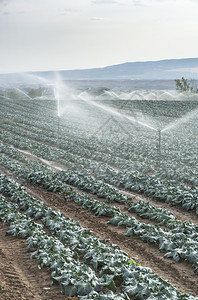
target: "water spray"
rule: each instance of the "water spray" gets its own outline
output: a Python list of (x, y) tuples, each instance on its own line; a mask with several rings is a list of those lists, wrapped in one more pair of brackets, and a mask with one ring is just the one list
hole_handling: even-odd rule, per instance
[(17, 91), (25, 96), (29, 99), (31, 100), (32, 98), (26, 93), (22, 90), (16, 87), (14, 87)]
[(79, 94), (78, 97), (79, 98), (85, 102), (93, 106), (98, 107), (98, 108), (103, 110), (114, 116), (117, 116), (123, 119), (126, 119), (132, 123), (136, 125), (139, 125), (145, 127), (154, 131), (157, 131), (157, 129), (142, 121), (137, 120), (137, 118), (124, 114), (121, 114), (121, 113), (117, 111), (112, 109), (112, 108), (105, 106), (102, 104), (96, 103), (98, 102), (91, 101), (85, 97), (84, 97), (83, 93), (85, 92), (83, 92)]

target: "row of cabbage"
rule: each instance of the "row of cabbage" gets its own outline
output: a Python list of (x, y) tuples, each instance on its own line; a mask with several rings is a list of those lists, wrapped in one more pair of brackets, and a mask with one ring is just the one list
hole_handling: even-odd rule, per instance
[[(77, 252), (72, 250), (68, 246), (63, 244), (59, 239), (53, 236), (48, 236), (44, 230), (43, 225), (38, 224), (31, 219), (28, 215), (29, 213), (27, 208), (27, 214), (20, 213), (19, 208), (17, 204), (13, 204), (8, 201), (2, 196), (0, 196), (0, 220), (11, 224), (7, 233), (17, 237), (27, 238), (28, 250), (31, 251), (30, 258), (37, 258), (38, 267), (41, 268), (45, 266), (51, 271), (52, 283), (55, 284), (59, 284), (63, 293), (69, 296), (73, 296), (78, 295), (78, 299), (115, 299), (120, 300), (125, 299), (129, 299), (126, 293), (122, 294), (116, 294), (110, 289), (115, 289), (115, 285), (109, 276), (98, 277), (91, 268), (79, 260)], [(43, 208), (49, 223), (50, 214), (52, 217), (58, 213), (46, 209), (48, 208)], [(29, 196), (25, 195), (25, 207), (29, 207), (27, 202)], [(109, 287), (109, 292), (105, 295), (102, 290)], [(81, 239), (85, 233), (85, 232), (81, 233)], [(22, 198), (20, 202), (24, 201)], [(69, 227), (70, 224), (66, 225)]]
[[(115, 202), (122, 203), (129, 206), (129, 211), (133, 211), (141, 217), (146, 218), (160, 222), (160, 225), (164, 225), (171, 228), (177, 227), (180, 223), (180, 221), (176, 221), (176, 218), (171, 214), (169, 210), (160, 208), (150, 204), (144, 201), (133, 202), (131, 198), (127, 197), (123, 194), (111, 186), (105, 184), (101, 181), (95, 181), (92, 176), (88, 176), (84, 177), (82, 173), (72, 172), (55, 172), (51, 169), (41, 163), (35, 162), (29, 162), (27, 158), (22, 154), (14, 148), (10, 148), (1, 144), (1, 152), (6, 154), (7, 157), (1, 157), (1, 163), (6, 167), (14, 172), (16, 172), (34, 184), (40, 184), (49, 190), (56, 191), (58, 190), (64, 192), (68, 193), (72, 192), (72, 196), (74, 194), (71, 185), (75, 186), (80, 188), (80, 189), (95, 195), (98, 197), (105, 198), (105, 203), (110, 202)], [(15, 161), (18, 161), (26, 164), (26, 168), (22, 168), (26, 171), (21, 172), (21, 166)], [(52, 187), (45, 181), (45, 177), (48, 179), (50, 175), (50, 181), (54, 182)], [(63, 189), (62, 181), (64, 185), (66, 187), (65, 183), (66, 181), (70, 185)], [(7, 158), (10, 157), (16, 159), (13, 161), (11, 161)], [(28, 175), (28, 170), (34, 170), (35, 172), (31, 171)], [(96, 203), (99, 201), (95, 200), (95, 206), (97, 207)], [(44, 173), (46, 176), (43, 176)]]
[[(185, 113), (197, 108), (197, 100), (191, 101), (181, 101), (167, 100), (169, 101), (164, 100), (160, 100), (160, 102), (155, 100), (135, 100), (131, 101), (117, 100), (117, 101), (109, 99), (105, 99), (105, 101), (100, 100), (100, 103), (104, 104), (108, 102), (108, 105), (112, 107), (125, 109), (123, 110), (128, 111), (140, 111), (143, 113), (153, 117), (158, 116), (162, 116), (162, 110), (165, 116), (172, 118), (182, 117)], [(12, 99), (0, 97), (1, 103), (5, 103), (11, 105), (15, 104), (20, 105), (22, 104), (28, 111), (30, 103), (32, 107), (36, 110), (39, 106), (47, 109), (52, 109), (56, 115), (57, 103), (55, 99), (39, 99), (41, 98), (31, 100), (31, 99), (28, 100)]]
[[(83, 132), (73, 135), (72, 136), (73, 130), (68, 134), (72, 126), (69, 126), (65, 119), (62, 123), (66, 122), (67, 128), (67, 133), (66, 133), (64, 128), (60, 132), (62, 137), (58, 144), (57, 137), (57, 130), (55, 130), (53, 110), (46, 109), (45, 113), (42, 108), (40, 119), (38, 112), (43, 103), (42, 103), (36, 102), (37, 110), (34, 114), (28, 115), (22, 115), (16, 111), (18, 104), (13, 108), (9, 108), (15, 117), (20, 119), (19, 125), (24, 126), (23, 122), (29, 122), (29, 127), (24, 128), (32, 131), (33, 126), (40, 126), (41, 130), (37, 132), (36, 137), (34, 134), (32, 137), (46, 141), (52, 139), (51, 141), (60, 148), (62, 147), (66, 150), (77, 154), (82, 157), (90, 158), (112, 164), (120, 168), (133, 170), (134, 169), (138, 170), (143, 173), (150, 172), (154, 172), (156, 167), (156, 161), (148, 158), (154, 149), (155, 155), (157, 150), (152, 148), (156, 140), (156, 136), (152, 137), (147, 131), (143, 138), (144, 142), (147, 134), (149, 135), (150, 147), (146, 142), (146, 147), (138, 142), (139, 136), (143, 133), (139, 132), (134, 132), (133, 136), (131, 136), (132, 141), (120, 144), (111, 140), (107, 145), (101, 145), (96, 142), (96, 139), (83, 140), (78, 138)], [(187, 144), (185, 134), (184, 136), (185, 126), (182, 130), (184, 137), (180, 136), (173, 136), (168, 143), (168, 148), (163, 146), (163, 153), (161, 163), (161, 167), (157, 173), (155, 172), (155, 177), (160, 176), (163, 178), (173, 179), (177, 179), (177, 181), (185, 181), (190, 184), (197, 185), (196, 153), (196, 141), (194, 138), (196, 131), (191, 132), (192, 138), (190, 137)], [(25, 132), (18, 129), (17, 134), (27, 135), (31, 135), (31, 131)], [(27, 105), (26, 101), (21, 101), (20, 105)], [(67, 142), (64, 138), (64, 134), (67, 134)], [(52, 130), (54, 131), (48, 131), (42, 129), (46, 128)], [(35, 103), (31, 102), (33, 107)], [(47, 105), (51, 102), (48, 100)], [(190, 129), (194, 128), (190, 125)], [(182, 151), (180, 151), (182, 145)], [(7, 128), (10, 129), (11, 126)]]
[[(138, 155), (137, 150), (135, 154), (135, 148), (133, 145), (133, 150), (130, 151), (130, 148), (127, 149), (125, 155), (122, 148), (122, 156), (120, 157), (116, 155), (117, 151), (115, 151), (113, 155), (113, 148), (111, 152), (109, 146), (107, 153), (102, 153), (97, 146), (97, 149), (87, 147), (87, 141), (83, 142), (82, 140), (75, 140), (71, 137), (67, 137), (66, 139), (57, 139), (57, 134), (50, 133), (44, 134), (42, 129), (34, 131), (34, 132), (30, 131), (25, 128), (24, 131), (21, 127), (24, 127), (24, 125), (19, 127), (17, 123), (11, 125), (7, 124), (2, 124), (1, 127), (6, 130), (20, 137), (25, 137), (30, 140), (34, 143), (40, 142), (40, 144), (47, 143), (53, 145), (61, 150), (66, 151), (79, 156), (86, 159), (91, 159), (94, 161), (99, 161), (110, 164), (122, 169), (127, 168), (132, 168), (132, 161), (129, 159), (137, 160), (142, 163), (142, 169), (144, 170), (146, 164), (151, 166), (147, 171), (154, 171), (155, 161), (153, 160), (149, 160), (142, 155)], [(139, 168), (141, 164), (140, 162)]]
[[(87, 165), (86, 160), (92, 158), (92, 165), (97, 161), (101, 161), (106, 164), (111, 164), (116, 166), (126, 172), (137, 170), (141, 173), (146, 174), (150, 172), (154, 173), (152, 177), (164, 179), (181, 181), (191, 185), (198, 185), (198, 175), (196, 170), (193, 165), (189, 166), (184, 165), (180, 168), (177, 163), (173, 167), (173, 162), (165, 161), (158, 170), (154, 172), (155, 168), (155, 162), (144, 159), (140, 159), (140, 156), (133, 154), (133, 158), (134, 162), (121, 158), (113, 157), (109, 154), (101, 155), (101, 152), (91, 151), (76, 144), (71, 139), (66, 142), (60, 141), (58, 143), (57, 139), (50, 139), (49, 135), (47, 136), (43, 136), (41, 131), (35, 135), (9, 125), (4, 125), (3, 127), (13, 131), (14, 134), (19, 134), (23, 136), (31, 137), (31, 145), (40, 150), (33, 153), (37, 155), (41, 156), (45, 158), (50, 154), (50, 155), (54, 152), (56, 152), (55, 157), (50, 157), (53, 159), (57, 159), (56, 156), (58, 156), (57, 149), (50, 148), (46, 145), (41, 144), (34, 141), (35, 139), (40, 140), (43, 142), (50, 142), (58, 147), (59, 147), (59, 157), (75, 162), (74, 158), (76, 154), (79, 160), (83, 160), (83, 164)], [(25, 143), (24, 138), (19, 137), (18, 141), (20, 139), (23, 144), (23, 148)], [(15, 142), (15, 146), (20, 146), (19, 141)], [(186, 158), (185, 153), (182, 155)], [(74, 156), (72, 158), (71, 152)], [(6, 138), (8, 139), (8, 135)]]
[[(18, 175), (23, 177), (33, 184), (40, 184), (45, 188), (51, 191), (58, 191), (66, 195), (66, 198), (72, 199), (78, 204), (83, 205), (84, 208), (91, 210), (97, 215), (113, 216), (113, 218), (108, 222), (114, 225), (122, 225), (127, 227), (127, 236), (133, 237), (134, 235), (138, 235), (144, 242), (157, 244), (160, 250), (166, 252), (165, 257), (171, 257), (176, 261), (185, 260), (191, 263), (197, 274), (198, 272), (198, 227), (188, 222), (182, 222), (177, 219), (167, 211), (151, 206), (147, 203), (131, 203), (125, 196), (121, 199), (122, 194), (117, 193), (120, 197), (117, 201), (122, 202), (129, 205), (129, 211), (136, 211), (141, 216), (149, 218), (158, 222), (158, 225), (158, 226), (139, 222), (136, 218), (123, 214), (117, 209), (95, 200), (91, 199), (86, 195), (82, 195), (75, 192), (63, 182), (61, 182), (60, 177), (56, 175), (60, 172), (55, 172), (40, 163), (34, 162), (27, 162), (27, 166), (25, 167), (14, 161), (6, 158), (2, 156), (1, 160), (1, 164), (10, 169)], [(93, 193), (98, 195), (100, 197), (104, 197), (108, 200), (116, 202), (116, 192), (112, 195), (112, 189), (106, 185), (106, 189), (101, 194), (101, 186), (105, 184), (98, 182), (98, 184), (92, 185)], [(173, 229), (163, 229), (159, 225), (165, 225)], [(72, 183), (72, 176), (68, 175), (69, 183)], [(79, 182), (79, 177), (75, 178), (74, 185)], [(88, 186), (85, 190), (89, 190)]]
[[(66, 151), (85, 159), (91, 159), (94, 161), (100, 161), (115, 166), (120, 169), (130, 171), (135, 169), (142, 173), (147, 173), (152, 172), (157, 177), (162, 178), (173, 179), (179, 181), (185, 182), (192, 185), (198, 185), (198, 175), (195, 164), (196, 158), (196, 146), (193, 139), (188, 143), (190, 148), (195, 150), (194, 155), (193, 152), (183, 148), (178, 157), (178, 151), (169, 148), (167, 151), (167, 155), (164, 155), (160, 163), (160, 167), (155, 170), (159, 163), (159, 162), (152, 159), (148, 159), (145, 155), (139, 153), (139, 149), (135, 149), (135, 141), (132, 147), (122, 145), (120, 150), (122, 154), (119, 157), (117, 146), (115, 145), (108, 147), (106, 153), (98, 151), (100, 148), (95, 141), (95, 146), (87, 147), (90, 144), (80, 139), (75, 141), (72, 137), (67, 137), (67, 140), (63, 139), (57, 140), (57, 134), (50, 132), (44, 133), (42, 129), (36, 129), (30, 132), (28, 127), (21, 124), (19, 125), (25, 129), (14, 127), (15, 124), (10, 125), (4, 124), (1, 126), (19, 136), (25, 136), (30, 139), (39, 141), (43, 143), (50, 143), (61, 150)], [(146, 152), (152, 153), (152, 150), (147, 148)], [(177, 148), (173, 143), (172, 147), (180, 149), (179, 144)], [(105, 151), (103, 144), (100, 150)], [(144, 150), (141, 147), (141, 152)]]
[[(154, 100), (136, 100), (138, 101), (132, 100), (134, 101), (125, 101), (123, 107), (123, 109), (130, 112), (137, 111), (141, 111), (143, 114), (148, 115), (154, 118), (157, 116), (158, 117), (163, 117), (161, 116), (167, 117), (172, 119), (181, 117), (188, 112), (189, 112), (197, 108), (198, 104), (196, 100), (194, 101), (181, 101), (167, 100), (169, 101), (163, 100), (158, 101)], [(114, 106), (116, 108), (120, 106), (120, 103), (124, 102), (122, 101), (108, 101), (108, 102), (110, 106)]]
[[(115, 299), (119, 300), (124, 299), (129, 299), (127, 295), (134, 296), (138, 299), (170, 299), (198, 299), (189, 295), (182, 295), (171, 285), (154, 274), (149, 268), (141, 267), (131, 259), (115, 245), (107, 245), (106, 241), (95, 238), (89, 230), (83, 228), (77, 223), (70, 219), (64, 217), (60, 212), (56, 212), (46, 206), (39, 200), (32, 197), (26, 193), (24, 188), (5, 176), (1, 176), (0, 186), (3, 193), (10, 196), (11, 203), (2, 196), (0, 197), (1, 213), (0, 218), (5, 222), (10, 222), (10, 228), (7, 233), (16, 236), (26, 237), (28, 242), (28, 250), (35, 248), (37, 249), (30, 254), (37, 259), (39, 267), (47, 266), (51, 271), (51, 275), (54, 283), (60, 283), (63, 293), (71, 296), (78, 295), (78, 299)], [(47, 236), (42, 225), (35, 223), (30, 216), (36, 219), (41, 218), (44, 226), (49, 228), (54, 236)], [(115, 294), (117, 290), (115, 282), (119, 279), (121, 293)], [(102, 293), (104, 288), (111, 289), (107, 294)], [(98, 277), (93, 270), (87, 265), (91, 265), (98, 274)], [(26, 213), (25, 214), (19, 213), (19, 208)], [(80, 262), (79, 258), (84, 261)]]
[[(181, 205), (186, 210), (194, 209), (198, 214), (198, 188), (194, 186), (189, 186), (182, 183), (178, 184), (173, 180), (161, 179), (148, 175), (143, 175), (137, 171), (129, 172), (116, 170), (105, 164), (99, 163), (94, 163), (93, 161), (86, 159), (78, 159), (78, 157), (63, 151), (61, 151), (52, 147), (44, 147), (40, 153), (38, 150), (33, 150), (33, 146), (37, 145), (28, 143), (26, 143), (26, 148), (30, 149), (34, 154), (38, 154), (42, 157), (54, 160), (62, 158), (63, 159), (69, 159), (75, 166), (71, 165), (71, 168), (66, 171), (55, 172), (56, 179), (75, 185), (93, 194), (97, 185), (97, 181), (100, 180), (100, 187), (103, 186), (103, 189), (99, 189), (102, 191), (108, 187), (105, 182), (114, 186), (128, 190), (134, 191), (139, 193), (143, 193), (160, 201), (165, 201), (174, 204)], [(18, 151), (2, 144), (0, 146), (1, 151), (13, 157), (19, 155)], [(15, 141), (14, 144), (20, 148), (24, 146), (20, 141)], [(3, 138), (8, 142), (11, 142), (11, 138), (8, 133), (7, 137)], [(117, 202), (120, 197), (117, 190), (116, 198), (117, 196)], [(95, 178), (91, 176), (87, 176), (86, 173), (95, 175)], [(75, 167), (76, 163), (79, 163), (78, 167)], [(112, 200), (116, 197), (112, 196)]]
[[(137, 138), (140, 134), (135, 133), (131, 138), (133, 142), (123, 143), (122, 144), (121, 148), (119, 143), (117, 144), (110, 142), (113, 144), (107, 146), (98, 144), (95, 139), (91, 144), (90, 141), (79, 139), (74, 139), (71, 134), (64, 139), (64, 131), (62, 132), (63, 138), (57, 139), (57, 132), (46, 132), (41, 129), (34, 128), (20, 123), (20, 128), (16, 128), (17, 123), (13, 123), (12, 125), (2, 124), (5, 129), (12, 131), (16, 134), (28, 137), (28, 138), (44, 142), (48, 141), (51, 144), (53, 144), (61, 149), (69, 151), (82, 157), (89, 158), (102, 161), (107, 162), (120, 168), (133, 168), (133, 161), (139, 161), (139, 166), (135, 166), (138, 170), (143, 171), (146, 167), (150, 171), (154, 171), (159, 162), (156, 159), (156, 153), (158, 159), (158, 152), (155, 145), (157, 144), (158, 140), (157, 135), (150, 139), (150, 146), (146, 145), (141, 145), (141, 151)], [(160, 164), (161, 166), (160, 173), (156, 174), (159, 176), (160, 174), (169, 178), (173, 177), (179, 180), (188, 180), (189, 176), (185, 176), (186, 171), (189, 173), (194, 165), (194, 158), (196, 161), (196, 145), (195, 140), (190, 138), (188, 141), (188, 146), (183, 147), (181, 151), (179, 150), (181, 146), (179, 142), (181, 142), (181, 138), (174, 137), (174, 138), (168, 146), (168, 148), (163, 146), (163, 153)], [(168, 172), (171, 166), (172, 173)], [(24, 130), (21, 130), (23, 126)], [(143, 137), (145, 140), (146, 136)]]
[[(64, 135), (66, 133), (64, 128), (60, 133), (62, 132), (63, 136), (59, 146), (64, 148), (64, 143), (68, 151), (77, 151), (79, 155), (86, 157), (93, 157), (93, 159), (98, 159), (107, 161), (113, 164), (118, 164), (120, 168), (123, 164), (126, 168), (126, 160), (132, 159), (133, 160), (142, 161), (143, 165), (156, 167), (155, 161), (153, 161), (151, 153), (154, 153), (154, 157), (156, 160), (156, 144), (158, 139), (156, 135), (152, 136), (148, 131), (142, 136), (144, 144), (142, 143), (140, 137), (142, 134), (141, 130), (137, 132), (135, 131), (130, 133), (131, 137), (131, 141), (128, 141), (121, 145), (115, 141), (111, 141), (107, 142), (107, 146), (104, 144), (101, 145), (96, 143), (96, 139), (83, 140), (77, 138), (83, 133), (73, 134), (73, 129), (69, 135), (75, 137), (75, 142), (72, 147), (71, 139), (69, 142), (69, 146), (64, 140)], [(188, 174), (194, 167), (195, 171), (194, 175), (192, 171), (192, 177), (196, 178), (197, 172), (195, 168), (196, 152), (196, 142), (194, 138), (195, 132), (192, 132), (192, 137), (188, 138), (188, 144), (186, 144), (186, 136), (184, 135), (185, 127), (182, 130), (183, 136), (172, 136), (169, 142), (169, 137), (165, 133), (165, 140), (163, 146), (163, 151), (161, 164), (163, 176), (178, 178), (178, 180), (188, 180), (189, 176), (185, 175), (187, 170)], [(50, 128), (45, 126), (49, 122), (53, 127), (54, 138), (57, 137), (57, 132), (54, 132), (55, 125), (54, 124), (54, 117), (50, 116), (46, 108), (46, 113), (44, 118), (42, 118), (43, 126), (40, 128)], [(31, 121), (29, 117), (28, 118), (23, 116), (20, 121), (23, 125), (24, 119), (28, 119), (30, 129), (32, 125), (35, 125), (35, 120)], [(71, 128), (71, 123), (69, 127), (68, 120), (63, 120), (62, 125), (66, 121), (67, 129), (67, 135)], [(35, 115), (37, 127), (42, 121), (38, 122), (38, 113)], [(95, 150), (99, 150), (100, 155), (93, 154)], [(168, 142), (166, 147), (165, 147), (167, 139)], [(106, 158), (106, 152), (109, 154)], [(173, 172), (170, 172), (170, 166)], [(42, 139), (46, 140), (47, 136)], [(192, 131), (192, 126), (189, 127)], [(46, 135), (46, 132), (41, 133)], [(147, 158), (150, 157), (150, 162)], [(43, 109), (42, 111), (42, 117), (43, 115)], [(149, 138), (146, 138), (148, 134)], [(180, 151), (182, 145), (182, 151)], [(135, 167), (138, 168), (137, 164)]]
[[(87, 192), (87, 191), (100, 197), (105, 198), (105, 202), (113, 201), (129, 205), (129, 211), (135, 211), (137, 215), (143, 218), (148, 218), (155, 221), (160, 222), (160, 225), (164, 225), (171, 228), (178, 226), (176, 219), (167, 209), (162, 209), (153, 205), (150, 205), (149, 202), (140, 201), (138, 202), (132, 202), (132, 199), (125, 196), (121, 193), (108, 185), (101, 182), (93, 182), (93, 177), (86, 177), (92, 179), (92, 183), (95, 188), (91, 188), (92, 186), (90, 182), (80, 186), (81, 189)], [(30, 170), (32, 167), (35, 171), (35, 164), (37, 166), (36, 170), (39, 170), (39, 172), (43, 172), (52, 176), (54, 172), (48, 168), (41, 164), (29, 163), (26, 157), (17, 150), (12, 148), (6, 147), (1, 144), (1, 151), (5, 153), (9, 156), (20, 162), (30, 165)], [(30, 176), (24, 176), (29, 180), (31, 180), (31, 183), (36, 184), (36, 183), (41, 184), (49, 190), (57, 190), (57, 186), (54, 188), (55, 182), (57, 185), (57, 181), (53, 176), (53, 183), (54, 183), (53, 187), (47, 186), (47, 184), (43, 182), (38, 177), (34, 178), (33, 174)], [(16, 169), (20, 169), (20, 165), (14, 164), (14, 168), (12, 168), (13, 162), (10, 164), (8, 158), (4, 159), (4, 164), (3, 161), (3, 156), (2, 161), (3, 165), (16, 172)], [(79, 181), (74, 179), (76, 174), (74, 172), (69, 181), (69, 183), (76, 186)], [(68, 194), (72, 191), (72, 197), (74, 194), (71, 188), (67, 186), (67, 189), (61, 189), (62, 185), (58, 182), (60, 186), (59, 190), (67, 191)], [(92, 204), (92, 211), (94, 207), (97, 211), (98, 203), (96, 199), (94, 206)], [(112, 213), (111, 213), (106, 215), (112, 216)], [(90, 197), (86, 197), (87, 199)]]

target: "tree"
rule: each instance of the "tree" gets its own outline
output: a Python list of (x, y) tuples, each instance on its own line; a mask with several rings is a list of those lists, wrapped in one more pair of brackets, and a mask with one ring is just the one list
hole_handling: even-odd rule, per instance
[(181, 92), (187, 92), (198, 93), (198, 89), (196, 88), (195, 90), (192, 83), (193, 82), (189, 83), (188, 80), (183, 77), (182, 77), (180, 81), (180, 79), (176, 79), (175, 82), (176, 86), (176, 90), (180, 91)]
[(21, 94), (16, 91), (10, 90), (11, 91), (7, 91), (6, 95), (8, 98), (17, 100), (21, 99)]
[(28, 92), (28, 96), (32, 98), (34, 98), (42, 96), (43, 92), (42, 88), (41, 87), (37, 89), (32, 89)]

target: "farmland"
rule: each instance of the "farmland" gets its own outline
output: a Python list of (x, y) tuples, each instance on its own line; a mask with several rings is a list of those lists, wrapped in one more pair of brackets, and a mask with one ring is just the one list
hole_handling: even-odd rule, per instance
[(0, 96), (0, 130), (1, 141), (0, 166), (1, 170), (0, 183), (0, 235), (2, 240), (0, 281), (2, 299), (17, 299), (143, 299), (198, 299), (198, 139), (198, 101), (193, 99), (171, 100), (124, 100), (115, 96), (114, 92), (103, 93), (101, 99), (92, 91), (80, 91), (78, 99), (60, 99), (56, 97), (13, 99)]

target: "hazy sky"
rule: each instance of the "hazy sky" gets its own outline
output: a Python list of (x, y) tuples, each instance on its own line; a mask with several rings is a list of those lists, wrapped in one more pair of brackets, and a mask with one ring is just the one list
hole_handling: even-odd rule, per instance
[(27, 71), (48, 70), (76, 69), (100, 67), (132, 61), (158, 60), (162, 59), (198, 57), (198, 0), (6, 0), (0, 0), (0, 73)]

